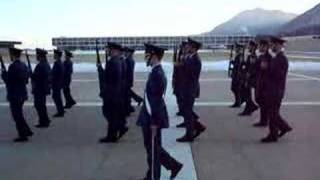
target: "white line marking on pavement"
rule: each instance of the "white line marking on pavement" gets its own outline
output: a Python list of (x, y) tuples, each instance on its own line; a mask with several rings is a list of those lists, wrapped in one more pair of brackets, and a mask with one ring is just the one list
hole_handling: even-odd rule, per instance
[[(317, 80), (315, 81), (320, 81), (320, 78), (317, 78), (303, 75), (294, 73), (290, 73), (290, 75), (298, 77), (299, 78), (288, 78), (287, 81), (312, 81)], [(199, 82), (231, 82), (231, 79), (227, 78), (204, 78), (199, 80), (201, 81)], [(96, 79), (74, 79), (71, 81), (79, 83), (83, 83), (98, 82), (98, 80)], [(140, 83), (146, 82), (146, 80), (144, 79), (138, 79), (134, 81)], [(5, 84), (1, 83), (0, 84), (0, 88), (4, 88), (5, 86)], [(170, 81), (170, 79), (167, 80)]]
[[(283, 102), (282, 105), (285, 106), (320, 106), (320, 101), (297, 101), (293, 102)], [(225, 107), (229, 106), (233, 104), (233, 102), (229, 101), (231, 102), (197, 102), (196, 101), (195, 106), (202, 107), (210, 106), (213, 107)], [(102, 106), (102, 102), (77, 102), (76, 107), (98, 107)], [(9, 103), (7, 102), (0, 102), (0, 107), (5, 107), (9, 106)], [(33, 103), (31, 102), (26, 102), (24, 105), (28, 107), (31, 106), (33, 106)], [(55, 106), (54, 103), (50, 103), (52, 102), (45, 104), (49, 107), (51, 107)], [(172, 120), (173, 118), (177, 118), (176, 117), (172, 115), (173, 116), (171, 120), (171, 122), (177, 122), (182, 120)], [(137, 106), (136, 102), (132, 104), (135, 106)], [(170, 110), (169, 107), (170, 106), (168, 103), (168, 111)], [(173, 109), (176, 110), (178, 109)]]
[(315, 56), (306, 56), (292, 55), (288, 55), (288, 58), (304, 59), (317, 59), (318, 61), (319, 57)]
[(73, 79), (72, 82), (98, 82), (98, 79)]
[[(73, 79), (72, 82), (98, 82), (98, 79)], [(144, 79), (139, 79), (135, 80), (135, 82), (146, 82), (146, 80)]]
[[(197, 102), (196, 101), (195, 106), (202, 107), (208, 106), (215, 107), (226, 107), (231, 105), (235, 102)], [(298, 101), (296, 102), (283, 102), (282, 105), (285, 106), (320, 106), (320, 102), (316, 101), (315, 102), (309, 101)]]
[(290, 75), (298, 77), (303, 78), (310, 80), (320, 81), (320, 78), (312, 76), (310, 76), (298, 73), (291, 73), (290, 71), (289, 75)]
[[(76, 102), (78, 103), (74, 106), (81, 107), (97, 107), (102, 106), (102, 102)], [(0, 107), (4, 107), (9, 106), (9, 103), (7, 102), (0, 102)], [(27, 102), (23, 104), (25, 105), (24, 106), (30, 107), (28, 106), (33, 106), (35, 105), (31, 102)], [(55, 105), (56, 104), (49, 102), (51, 103), (47, 103), (45, 104), (49, 107), (54, 107)]]
[[(201, 81), (199, 82), (229, 82), (232, 80), (228, 78), (204, 78), (199, 80)], [(74, 79), (73, 82), (98, 82), (98, 80), (96, 79)], [(301, 78), (288, 78), (288, 81), (303, 81), (314, 80), (312, 79), (307, 79), (303, 77), (299, 77)], [(146, 82), (146, 80), (144, 79), (139, 79), (135, 80), (135, 82)], [(168, 81), (170, 81), (169, 79)]]
[[(200, 82), (231, 82), (231, 79), (229, 78), (203, 78), (205, 79), (200, 79)], [(288, 78), (287, 81), (308, 81), (312, 79), (300, 78)]]

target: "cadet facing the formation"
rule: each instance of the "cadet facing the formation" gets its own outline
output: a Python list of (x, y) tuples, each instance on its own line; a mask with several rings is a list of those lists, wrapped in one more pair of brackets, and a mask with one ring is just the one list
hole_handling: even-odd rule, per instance
[(147, 66), (151, 66), (152, 68), (147, 81), (145, 89), (144, 102), (139, 115), (137, 123), (138, 126), (141, 126), (143, 135), (144, 143), (145, 148), (147, 153), (148, 169), (146, 176), (143, 180), (160, 180), (161, 172), (161, 165), (163, 165), (166, 169), (171, 171), (170, 179), (174, 179), (181, 170), (183, 165), (170, 156), (166, 150), (162, 146), (162, 129), (169, 127), (169, 119), (167, 110), (165, 102), (163, 98), (166, 90), (167, 84), (167, 80), (161, 64), (161, 60), (164, 54), (165, 49), (160, 47), (149, 44), (145, 44), (145, 58)]

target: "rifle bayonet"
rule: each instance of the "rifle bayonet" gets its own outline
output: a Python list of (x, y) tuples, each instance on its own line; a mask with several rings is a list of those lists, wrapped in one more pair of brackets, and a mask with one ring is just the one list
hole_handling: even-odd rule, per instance
[(32, 74), (32, 68), (30, 60), (28, 53), (28, 51), (26, 48), (25, 53), (27, 61), (28, 67), (30, 74)]

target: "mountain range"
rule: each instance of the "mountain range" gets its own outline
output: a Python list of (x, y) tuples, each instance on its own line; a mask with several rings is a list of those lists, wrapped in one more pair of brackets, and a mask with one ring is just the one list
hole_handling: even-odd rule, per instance
[(201, 35), (248, 35), (252, 36), (261, 35), (273, 35), (294, 36), (316, 34), (320, 34), (320, 3), (318, 5), (306, 12), (300, 15), (285, 12), (277, 10), (267, 10), (259, 8), (254, 9), (245, 11), (238, 14), (234, 17), (224, 23), (219, 25), (212, 30)]
[(313, 8), (299, 16), (294, 19), (283, 26), (281, 28), (278, 33), (281, 35), (286, 36), (291, 36), (310, 35), (319, 35), (320, 33), (320, 3)]

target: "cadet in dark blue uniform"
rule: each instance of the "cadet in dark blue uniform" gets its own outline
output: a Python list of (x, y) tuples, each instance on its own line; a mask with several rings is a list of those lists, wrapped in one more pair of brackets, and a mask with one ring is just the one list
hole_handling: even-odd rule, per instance
[(118, 133), (118, 140), (123, 137), (123, 135), (127, 133), (129, 128), (127, 126), (127, 119), (126, 121), (128, 111), (128, 107), (127, 102), (129, 85), (128, 87), (128, 70), (126, 59), (126, 53), (127, 49), (125, 48), (123, 48), (121, 49), (122, 53), (120, 60), (121, 64), (121, 95), (119, 99), (120, 103), (121, 103), (120, 108), (120, 118), (117, 120), (119, 121), (117, 129)]
[(229, 107), (233, 108), (237, 108), (240, 107), (243, 102), (243, 99), (241, 98), (240, 87), (240, 71), (241, 65), (240, 67), (241, 61), (242, 63), (244, 59), (243, 50), (244, 46), (240, 44), (236, 43), (235, 45), (236, 49), (236, 55), (234, 61), (232, 62), (233, 64), (233, 68), (231, 76), (232, 81), (231, 84), (231, 91), (233, 92), (235, 99), (235, 103), (231, 106)]
[(112, 42), (108, 42), (108, 44), (106, 48), (107, 54), (110, 58), (106, 63), (104, 73), (103, 92), (101, 92), (101, 96), (103, 101), (102, 111), (104, 116), (108, 122), (108, 131), (107, 135), (99, 140), (100, 143), (114, 143), (118, 141), (119, 135), (119, 128), (122, 122), (121, 120), (122, 114), (122, 107), (125, 97), (123, 97), (123, 81), (124, 77), (123, 76), (122, 49), (121, 45)]
[(241, 63), (241, 80), (242, 78), (241, 88), (240, 88), (242, 93), (241, 94), (243, 98), (246, 103), (246, 105), (243, 111), (238, 115), (243, 116), (249, 116), (255, 111), (259, 108), (258, 107), (254, 102), (252, 98), (252, 90), (254, 90), (256, 82), (256, 65), (257, 59), (256, 52), (257, 46), (256, 42), (250, 40), (248, 50), (249, 50), (249, 54), (246, 59), (247, 60), (242, 62), (244, 63)]
[(58, 50), (54, 50), (54, 57), (55, 61), (52, 70), (52, 97), (56, 106), (57, 112), (54, 116), (55, 117), (63, 117), (65, 112), (64, 110), (62, 98), (62, 91), (64, 79), (64, 67), (61, 59), (63, 54), (62, 51)]
[(149, 168), (146, 176), (143, 180), (160, 180), (161, 172), (161, 164), (167, 169), (171, 171), (171, 175), (170, 179), (174, 179), (182, 168), (183, 165), (170, 156), (163, 148), (161, 139), (162, 129), (169, 127), (169, 120), (165, 102), (164, 99), (167, 83), (166, 77), (160, 62), (164, 54), (165, 49), (149, 44), (145, 44), (145, 57), (147, 65), (152, 67), (152, 71), (149, 75), (146, 85), (145, 91), (144, 102), (138, 118), (137, 125), (141, 126), (144, 140), (144, 145), (146, 149), (147, 153), (147, 159)]
[(46, 102), (46, 98), (49, 94), (50, 96), (51, 86), (51, 68), (48, 62), (46, 55), (47, 55), (47, 51), (40, 49), (36, 48), (36, 57), (38, 62), (39, 62), (36, 66), (34, 71), (31, 77), (32, 79), (33, 90), (32, 90), (34, 97), (34, 105), (39, 117), (39, 124), (35, 126), (38, 128), (45, 128), (49, 127), (50, 123), (50, 122), (47, 111)]
[(2, 78), (6, 85), (7, 93), (7, 99), (10, 105), (10, 109), (12, 114), (13, 119), (15, 122), (18, 133), (18, 138), (14, 139), (14, 142), (23, 142), (28, 141), (28, 137), (32, 136), (33, 134), (28, 125), (24, 117), (23, 112), (23, 103), (27, 100), (28, 96), (27, 89), (26, 85), (28, 84), (29, 72), (28, 68), (25, 63), (20, 60), (22, 50), (13, 48), (9, 48), (9, 52), (12, 63), (9, 67), (8, 71), (2, 71)]
[(186, 134), (182, 137), (177, 139), (178, 142), (191, 142), (203, 132), (205, 131), (206, 127), (199, 122), (199, 116), (195, 113), (193, 109), (196, 98), (199, 98), (200, 94), (200, 75), (202, 66), (200, 58), (197, 51), (201, 48), (202, 44), (189, 38), (186, 47), (188, 52), (188, 56), (184, 59), (182, 69), (184, 73), (182, 82), (181, 87), (181, 108), (184, 119), (186, 126)]
[[(187, 42), (185, 41), (183, 41), (180, 46), (179, 51), (177, 55), (177, 58), (174, 63), (174, 67), (173, 71), (172, 80), (173, 93), (176, 97), (176, 99), (178, 107), (178, 112), (175, 114), (178, 116), (182, 116), (181, 104), (181, 91), (183, 90), (181, 87), (183, 80), (183, 63), (184, 59), (188, 56), (188, 53), (186, 51), (186, 46)], [(182, 124), (178, 125), (176, 126), (178, 127), (185, 127), (185, 123)]]
[(287, 58), (282, 50), (285, 41), (280, 38), (276, 37), (271, 37), (271, 50), (270, 54), (272, 57), (270, 62), (268, 65), (268, 72), (267, 101), (267, 109), (269, 120), (269, 127), (270, 131), (267, 137), (263, 138), (260, 142), (267, 143), (276, 142), (279, 138), (283, 136), (293, 130), (284, 119), (280, 116), (280, 110), (281, 104), (285, 94), (286, 82), (287, 75), (288, 69), (288, 62)]
[(125, 49), (124, 47), (127, 67), (127, 78), (128, 94), (126, 102), (127, 106), (127, 111), (128, 109), (127, 115), (130, 115), (130, 113), (134, 112), (134, 109), (132, 105), (131, 104), (131, 99), (134, 99), (138, 104), (139, 105), (142, 103), (143, 99), (133, 91), (134, 81), (134, 76), (135, 62), (133, 58), (133, 55), (135, 51), (134, 49), (126, 47)]
[(73, 56), (73, 54), (69, 51), (65, 50), (65, 61), (63, 62), (64, 70), (64, 80), (63, 91), (65, 99), (65, 108), (68, 109), (75, 105), (76, 103), (76, 102), (73, 98), (71, 94), (70, 86), (72, 81), (73, 67), (73, 63), (71, 60), (71, 59)]
[(257, 63), (257, 77), (255, 93), (255, 99), (260, 108), (260, 121), (253, 124), (254, 127), (264, 127), (268, 126), (269, 120), (267, 110), (267, 101), (268, 95), (267, 97), (268, 77), (268, 64), (269, 64), (272, 57), (271, 56), (268, 51), (269, 49), (269, 44), (268, 40), (262, 38), (259, 42), (259, 47), (257, 53), (257, 58), (258, 56)]

